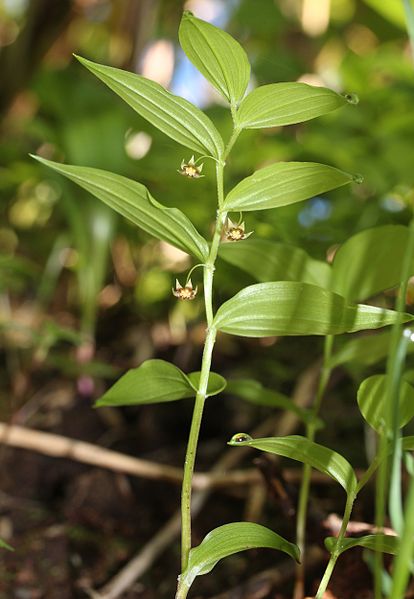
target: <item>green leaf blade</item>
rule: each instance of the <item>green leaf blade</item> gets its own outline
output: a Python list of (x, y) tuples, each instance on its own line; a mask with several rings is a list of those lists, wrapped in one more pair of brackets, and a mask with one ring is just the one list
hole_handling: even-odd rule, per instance
[(295, 203), (305, 200), (352, 182), (355, 177), (336, 168), (321, 164), (309, 162), (280, 162), (261, 169), (243, 180), (230, 191), (225, 200), (224, 206), (227, 211), (248, 211), (270, 209)]
[(311, 86), (304, 83), (288, 82), (286, 83), (276, 83), (262, 86), (255, 89), (243, 100), (237, 113), (236, 123), (240, 128), (251, 129), (282, 126), (304, 122), (320, 116), (346, 105), (346, 98), (327, 88)]
[(190, 551), (188, 566), (179, 579), (188, 589), (197, 576), (209, 573), (221, 559), (242, 551), (254, 548), (269, 548), (282, 551), (297, 561), (300, 559), (299, 550), (297, 546), (289, 542), (276, 533), (265, 527), (254, 523), (246, 522), (235, 522), (218, 527), (209, 533), (204, 539), (201, 544)]
[(265, 282), (281, 280), (300, 281), (325, 287), (329, 286), (331, 271), (329, 264), (312, 258), (300, 248), (286, 244), (257, 239), (248, 239), (240, 243), (221, 243), (219, 250), (220, 258), (246, 272), (260, 282)]
[(46, 166), (65, 176), (89, 192), (136, 225), (155, 237), (165, 241), (205, 262), (209, 253), (209, 248), (207, 242), (196, 230), (189, 219), (178, 209), (164, 207), (152, 197), (146, 187), (139, 183), (122, 176), (95, 168), (66, 165), (50, 161), (37, 156), (31, 156)]
[(307, 464), (331, 477), (335, 480), (343, 487), (347, 494), (351, 494), (355, 493), (357, 486), (357, 481), (355, 473), (352, 467), (344, 457), (336, 452), (309, 440), (304, 437), (295, 435), (283, 437), (275, 437), (237, 441), (237, 435), (230, 441), (229, 445), (252, 447), (259, 450), (295, 460)]
[(167, 402), (195, 396), (195, 391), (188, 378), (181, 370), (172, 364), (158, 359), (152, 359), (146, 361), (136, 369), (131, 369), (124, 375), (95, 403), (95, 407), (112, 406), (143, 405), (153, 403)]
[[(386, 398), (387, 380), (387, 375), (373, 375), (364, 380), (359, 387), (357, 395), (358, 406), (365, 420), (373, 429), (382, 434), (386, 431), (386, 424), (384, 420)], [(398, 426), (401, 428), (407, 424), (414, 416), (414, 388), (407, 382), (402, 379), (399, 400), (399, 419)]]
[[(219, 307), (214, 319), (214, 327), (229, 334), (247, 337), (262, 337), (284, 335), (333, 335), (370, 328), (378, 328), (394, 323), (397, 312), (364, 305), (348, 305), (343, 297), (316, 286), (305, 283), (289, 281), (262, 283), (247, 287)], [(411, 315), (404, 315), (405, 320), (413, 319)]]
[(202, 111), (186, 100), (170, 93), (157, 83), (139, 75), (121, 70), (116, 68), (98, 64), (78, 56), (75, 56), (81, 63), (118, 95), (140, 115), (175, 141), (184, 146), (202, 154), (207, 154), (219, 159), (223, 152), (224, 146), (221, 136), (211, 121)]
[(219, 92), (233, 105), (237, 105), (244, 95), (250, 78), (250, 65), (246, 53), (240, 44), (227, 33), (209, 23), (197, 18), (188, 11), (184, 11), (179, 30), (179, 36), (180, 44), (187, 56), (194, 65)]
[[(207, 389), (206, 397), (214, 396), (222, 392), (227, 386), (227, 382), (225, 378), (218, 374), (210, 371), (208, 384)], [(188, 374), (187, 376), (191, 384), (197, 393), (199, 387), (200, 377), (201, 371), (197, 371)]]
[[(395, 555), (397, 554), (399, 547), (400, 541), (397, 536), (388, 535), (377, 533), (379, 534), (368, 535), (356, 538), (344, 538), (341, 542), (338, 549), (340, 554), (349, 549), (356, 547), (361, 547), (380, 552)], [(324, 542), (328, 551), (331, 552), (337, 547), (337, 538), (333, 537), (327, 537)]]
[(15, 549), (1, 539), (0, 540), (0, 548), (3, 549), (13, 552), (14, 550)]

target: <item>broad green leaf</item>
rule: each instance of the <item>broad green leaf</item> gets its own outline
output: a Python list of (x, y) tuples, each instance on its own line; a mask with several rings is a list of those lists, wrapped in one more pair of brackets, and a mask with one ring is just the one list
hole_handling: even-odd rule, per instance
[(263, 168), (243, 180), (230, 191), (225, 200), (224, 207), (226, 211), (251, 211), (275, 208), (299, 202), (344, 185), (355, 180), (353, 176), (335, 168), (323, 164), (302, 162), (280, 162)]
[(0, 540), (0, 548), (5, 549), (10, 551), (14, 551), (14, 549), (4, 541), (1, 538)]
[(404, 451), (414, 451), (414, 435), (410, 435), (412, 436), (407, 436), (402, 438), (402, 447)]
[[(378, 328), (394, 323), (397, 312), (366, 305), (349, 305), (343, 297), (313, 285), (305, 283), (280, 281), (276, 282), (264, 283), (248, 286), (222, 305), (218, 310), (214, 319), (214, 325), (217, 329), (230, 334), (248, 337), (263, 337), (279, 335), (319, 335), (338, 334), (366, 329)], [(412, 319), (412, 315), (404, 314), (404, 321)]]
[[(399, 545), (399, 538), (396, 536), (382, 534), (378, 534), (368, 535), (356, 538), (344, 538), (341, 542), (338, 548), (340, 554), (347, 550), (357, 546), (381, 552), (395, 555), (398, 551)], [(324, 541), (326, 547), (329, 552), (331, 552), (336, 548), (337, 538), (333, 537), (327, 537)]]
[(79, 61), (125, 101), (139, 114), (160, 130), (177, 142), (184, 146), (202, 154), (207, 154), (217, 158), (221, 157), (224, 148), (222, 138), (211, 121), (202, 111), (186, 100), (170, 93), (157, 83), (139, 75), (115, 68), (95, 63), (81, 57), (75, 56)]
[(38, 161), (70, 179), (89, 192), (136, 225), (157, 238), (163, 240), (205, 262), (210, 251), (207, 242), (196, 230), (189, 219), (177, 208), (168, 208), (157, 202), (150, 194), (146, 187), (137, 182), (116, 174), (94, 168), (66, 165), (50, 161), (36, 156), (31, 156)]
[(209, 533), (204, 539), (201, 544), (190, 550), (188, 566), (180, 578), (180, 582), (187, 590), (191, 585), (196, 577), (210, 572), (219, 561), (224, 558), (239, 552), (254, 548), (269, 548), (282, 551), (299, 562), (300, 556), (298, 547), (264, 526), (249, 522), (235, 522), (218, 527)]
[(179, 30), (179, 38), (181, 46), (190, 60), (206, 78), (232, 105), (237, 105), (244, 95), (250, 78), (250, 65), (246, 53), (240, 44), (226, 32), (204, 21), (197, 18), (189, 11), (184, 11)]
[(240, 128), (251, 129), (281, 126), (299, 123), (315, 118), (347, 104), (347, 98), (338, 94), (332, 90), (322, 87), (316, 87), (304, 83), (288, 82), (286, 83), (276, 83), (262, 86), (255, 89), (245, 97), (240, 106), (236, 118), (236, 125)]
[(336, 452), (309, 440), (304, 437), (295, 435), (283, 437), (275, 437), (243, 440), (243, 434), (239, 434), (234, 436), (229, 444), (235, 446), (243, 446), (252, 447), (259, 450), (289, 458), (309, 465), (331, 477), (339, 483), (349, 495), (355, 493), (357, 482), (356, 476), (353, 469), (347, 460), (341, 455)]
[(146, 360), (140, 367), (130, 370), (117, 381), (96, 403), (96, 407), (109, 406), (139, 405), (162, 402), (167, 402), (194, 396), (195, 392), (187, 377), (179, 368), (168, 362), (157, 359)]
[[(213, 396), (218, 394), (223, 391), (226, 387), (227, 383), (226, 379), (220, 375), (210, 371), (206, 397)], [(200, 376), (200, 372), (198, 371), (187, 374), (187, 376), (190, 383), (193, 387), (196, 393), (199, 387)]]
[(264, 282), (281, 280), (288, 281), (301, 281), (325, 287), (329, 287), (330, 273), (330, 264), (311, 258), (303, 249), (294, 246), (263, 240), (249, 239), (239, 243), (224, 243), (220, 245), (219, 255), (222, 259), (246, 272), (260, 282)]
[[(331, 289), (352, 301), (364, 300), (377, 294), (382, 291), (399, 285), (402, 281), (402, 265), (408, 241), (409, 229), (401, 225), (384, 225), (360, 232), (350, 238), (337, 250), (332, 266), (332, 274)], [(410, 271), (410, 275), (414, 274), (414, 262)]]
[[(357, 397), (359, 408), (364, 418), (370, 426), (378, 432), (384, 432), (385, 424), (384, 419), (386, 384), (386, 375), (373, 375), (363, 381), (359, 387)], [(401, 381), (399, 412), (399, 428), (405, 426), (414, 416), (414, 388), (404, 380)]]
[(257, 381), (250, 379), (236, 379), (227, 381), (226, 393), (234, 395), (253, 404), (286, 410), (294, 412), (302, 421), (307, 422), (314, 421), (314, 418), (310, 410), (306, 410), (295, 405), (290, 398), (281, 393), (265, 388)]
[[(355, 363), (361, 366), (368, 366), (373, 365), (386, 358), (389, 352), (390, 338), (390, 331), (381, 331), (381, 332), (350, 339), (339, 349), (331, 357), (328, 362), (329, 368), (332, 368), (349, 363)], [(412, 350), (414, 352), (414, 343)]]

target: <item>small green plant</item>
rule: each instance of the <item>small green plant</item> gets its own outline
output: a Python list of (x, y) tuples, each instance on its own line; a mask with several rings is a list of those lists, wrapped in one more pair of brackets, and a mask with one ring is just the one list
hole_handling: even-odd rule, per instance
[[(408, 321), (412, 316), (357, 302), (401, 281), (393, 259), (380, 266), (387, 274), (378, 281), (378, 275), (361, 276), (366, 247), (372, 248), (372, 240), (355, 236), (339, 250), (332, 267), (309, 257), (301, 249), (252, 238), (243, 221), (243, 212), (273, 209), (302, 201), (352, 182), (360, 183), (362, 178), (326, 165), (308, 162), (278, 162), (261, 168), (225, 193), (224, 172), (233, 147), (243, 130), (283, 126), (307, 121), (358, 100), (352, 95), (341, 95), (329, 89), (298, 83), (277, 83), (261, 86), (246, 94), (250, 76), (250, 65), (242, 46), (226, 33), (185, 11), (179, 33), (180, 44), (189, 58), (228, 103), (234, 129), (226, 144), (210, 119), (190, 102), (173, 95), (156, 83), (140, 76), (77, 57), (79, 61), (142, 116), (172, 139), (200, 156), (185, 157), (180, 165), (173, 165), (179, 174), (194, 179), (204, 176), (201, 161), (212, 160), (215, 166), (217, 193), (216, 221), (211, 242), (207, 241), (179, 208), (167, 208), (153, 198), (148, 189), (139, 183), (113, 173), (87, 167), (63, 165), (36, 157), (39, 161), (72, 180), (148, 233), (188, 253), (197, 261), (184, 282), (176, 281), (171, 291), (178, 300), (192, 301), (199, 291), (190, 278), (196, 266), (202, 268), (206, 334), (200, 372), (185, 373), (164, 360), (149, 360), (127, 373), (97, 402), (97, 406), (120, 406), (172, 401), (187, 397), (195, 398), (184, 469), (181, 506), (182, 519), (181, 566), (176, 599), (185, 599), (195, 578), (211, 571), (219, 560), (234, 553), (256, 547), (267, 547), (282, 551), (298, 561), (303, 550), (310, 468), (314, 467), (329, 475), (343, 487), (347, 498), (342, 527), (337, 539), (328, 539), (326, 543), (331, 557), (316, 598), (322, 597), (337, 559), (342, 552), (356, 544), (394, 553), (398, 542), (381, 534), (348, 541), (344, 536), (355, 498), (380, 462), (380, 454), (359, 483), (352, 467), (344, 457), (314, 442), (320, 404), (335, 356), (332, 352), (333, 336), (368, 329), (376, 329), (399, 321)], [(266, 399), (275, 405), (294, 410), (306, 424), (307, 435), (253, 440), (246, 434), (235, 435), (230, 443), (239, 446), (247, 446), (295, 459), (305, 464), (298, 523), (299, 547), (259, 524), (240, 522), (229, 523), (210, 532), (198, 547), (191, 547), (191, 487), (203, 409), (207, 398), (223, 391), (228, 383), (221, 375), (211, 372), (212, 355), (218, 333), (257, 338), (278, 335), (325, 335), (325, 359), (318, 393), (312, 413), (295, 408), (284, 397), (262, 387), (257, 381), (229, 381), (228, 390), (253, 401)], [(229, 263), (240, 267), (256, 277), (258, 283), (244, 288), (216, 309), (213, 301), (214, 275), (218, 255)], [(373, 408), (383, 383), (377, 380), (365, 382), (358, 395), (362, 412), (373, 428), (379, 426), (379, 416)], [(412, 416), (411, 389), (407, 389), (407, 401), (403, 400), (401, 425)], [(402, 244), (400, 232), (393, 231), (392, 238)]]

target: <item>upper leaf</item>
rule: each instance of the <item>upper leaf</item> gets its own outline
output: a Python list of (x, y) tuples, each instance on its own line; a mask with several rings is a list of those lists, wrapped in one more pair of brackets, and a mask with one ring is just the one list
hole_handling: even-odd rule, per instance
[(249, 239), (239, 243), (224, 243), (220, 245), (219, 256), (227, 262), (243, 270), (260, 282), (283, 280), (301, 281), (326, 287), (328, 287), (331, 273), (329, 264), (312, 258), (301, 248), (281, 243), (257, 239)]
[(295, 435), (283, 437), (275, 437), (246, 440), (238, 440), (236, 434), (228, 444), (236, 446), (246, 446), (270, 453), (293, 459), (309, 465), (328, 475), (338, 482), (348, 494), (356, 493), (357, 481), (353, 468), (343, 456), (332, 450), (309, 440), (304, 437)]
[(327, 550), (331, 552), (335, 549), (338, 549), (340, 554), (347, 550), (357, 546), (370, 549), (372, 550), (395, 555), (398, 552), (400, 540), (397, 536), (388, 535), (377, 533), (379, 534), (368, 535), (356, 538), (343, 538), (338, 547), (337, 546), (337, 538), (333, 537), (328, 537), (324, 540)]
[[(364, 418), (372, 428), (381, 433), (385, 432), (385, 422), (384, 417), (386, 393), (387, 379), (386, 375), (373, 375), (364, 380), (359, 387), (357, 397), (359, 408)], [(398, 424), (400, 428), (404, 426), (414, 417), (414, 388), (402, 379), (399, 400), (399, 420)]]
[[(385, 225), (359, 232), (344, 243), (336, 252), (332, 267), (332, 274), (331, 289), (353, 301), (361, 301), (373, 296), (382, 291), (399, 285), (402, 280), (402, 265), (408, 241), (409, 229), (401, 225)], [(414, 262), (409, 273), (414, 275)]]
[(199, 546), (191, 549), (187, 568), (180, 577), (180, 583), (188, 589), (197, 576), (209, 573), (220, 560), (235, 553), (254, 548), (269, 548), (283, 551), (297, 561), (299, 561), (300, 556), (298, 547), (264, 526), (249, 522), (235, 522), (218, 527), (207, 535)]
[(150, 194), (146, 187), (139, 183), (122, 176), (102, 170), (93, 168), (65, 165), (47, 160), (36, 156), (31, 156), (41, 163), (64, 175), (94, 195), (106, 204), (144, 230), (159, 239), (163, 240), (205, 262), (210, 251), (207, 242), (196, 230), (189, 219), (179, 210), (175, 208), (167, 208), (156, 201)]
[[(248, 286), (222, 305), (215, 315), (214, 324), (218, 330), (232, 334), (249, 337), (262, 337), (278, 335), (319, 335), (338, 334), (365, 329), (379, 328), (394, 323), (397, 313), (393, 311), (360, 304), (350, 306), (343, 297), (316, 286), (305, 283), (281, 281), (265, 283)], [(404, 320), (412, 320), (412, 316), (405, 313)]]
[(246, 53), (238, 42), (226, 32), (204, 21), (197, 18), (189, 11), (185, 11), (182, 18), (179, 31), (179, 38), (181, 46), (188, 57), (195, 66), (232, 105), (237, 105), (244, 95), (250, 78), (250, 65)]
[(225, 200), (224, 207), (227, 211), (249, 211), (275, 208), (299, 202), (352, 182), (355, 178), (351, 175), (340, 170), (323, 164), (302, 162), (280, 162), (263, 168), (243, 180), (230, 191)]
[(288, 397), (283, 394), (266, 388), (257, 381), (250, 379), (236, 379), (227, 381), (226, 393), (235, 395), (253, 404), (277, 408), (294, 412), (302, 421), (307, 422), (314, 421), (315, 419), (311, 411), (302, 408), (298, 406)]
[(303, 122), (325, 114), (347, 104), (346, 98), (329, 89), (322, 87), (315, 87), (304, 83), (289, 82), (285, 83), (276, 83), (262, 86), (255, 89), (244, 98), (237, 112), (236, 125), (240, 128), (248, 129), (281, 126)]
[(125, 101), (139, 114), (167, 135), (179, 143), (197, 152), (219, 158), (223, 152), (223, 141), (215, 126), (205, 114), (191, 103), (180, 97), (173, 95), (157, 83), (136, 74), (112, 67), (98, 64), (78, 56), (76, 58), (87, 68)]
[(130, 370), (117, 381), (96, 403), (96, 407), (109, 406), (139, 405), (162, 402), (166, 402), (195, 396), (195, 390), (184, 373), (176, 366), (163, 360), (152, 359), (145, 361), (140, 367)]

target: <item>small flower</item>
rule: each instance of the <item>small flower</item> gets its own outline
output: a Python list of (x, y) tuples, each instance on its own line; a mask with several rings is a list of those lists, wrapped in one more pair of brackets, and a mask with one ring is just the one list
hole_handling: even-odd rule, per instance
[(188, 163), (183, 160), (180, 168), (177, 172), (182, 175), (191, 178), (200, 178), (205, 176), (201, 174), (203, 168), (203, 164), (197, 166), (194, 159), (194, 154), (190, 159)]
[(176, 289), (172, 288), (172, 292), (174, 296), (182, 300), (193, 300), (197, 293), (198, 289), (197, 285), (194, 289), (190, 278), (184, 287), (183, 287), (176, 278), (176, 283), (175, 288)]
[(228, 241), (238, 241), (247, 239), (253, 232), (245, 233), (245, 223), (243, 222), (237, 225), (232, 222), (228, 217), (225, 228), (225, 236)]

